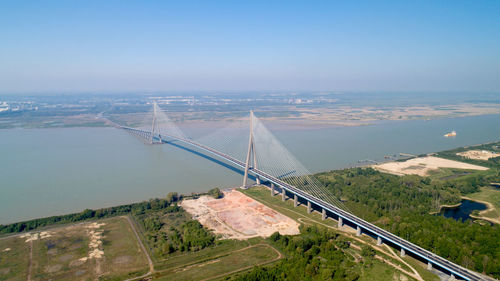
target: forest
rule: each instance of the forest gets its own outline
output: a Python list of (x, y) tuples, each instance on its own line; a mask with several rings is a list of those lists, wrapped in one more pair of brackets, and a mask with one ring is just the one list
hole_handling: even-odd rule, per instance
[(139, 222), (143, 229), (147, 244), (156, 258), (164, 258), (173, 253), (180, 252), (197, 251), (216, 244), (216, 236), (211, 232), (205, 228), (196, 220), (191, 219), (191, 216), (181, 207), (175, 205), (175, 208), (169, 208), (161, 210), (155, 210), (147, 211), (141, 214), (134, 214), (135, 220)]
[(343, 199), (353, 213), (403, 238), (467, 268), (499, 278), (500, 274), (500, 244), (497, 239), (500, 235), (500, 225), (481, 224), (468, 220), (464, 222), (445, 217), (438, 214), (429, 214), (439, 210), (439, 206), (443, 204), (453, 204), (461, 202), (459, 196), (478, 191), (480, 187), (488, 184), (488, 179), (481, 175), (469, 175), (446, 181), (436, 180), (415, 176), (395, 176), (381, 173), (370, 168), (356, 168), (317, 174), (317, 178), (339, 197)]
[(269, 239), (271, 243), (284, 252), (286, 257), (273, 266), (267, 267), (256, 267), (249, 272), (232, 277), (228, 280), (246, 281), (267, 280), (349, 280), (358, 280), (360, 276), (359, 266), (371, 267), (370, 261), (373, 257), (373, 253), (369, 251), (365, 251), (366, 255), (361, 262), (361, 265), (355, 262), (352, 256), (343, 251), (349, 247), (349, 242), (338, 234), (322, 227), (310, 226), (305, 227), (301, 227), (301, 235), (295, 236), (280, 235), (277, 231)]

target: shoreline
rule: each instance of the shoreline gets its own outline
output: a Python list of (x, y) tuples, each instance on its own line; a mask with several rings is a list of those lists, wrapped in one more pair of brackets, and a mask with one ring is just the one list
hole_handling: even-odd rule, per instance
[[(455, 209), (461, 206), (462, 204), (462, 202), (459, 203), (451, 205), (440, 205), (439, 210), (434, 212), (429, 212), (429, 214), (434, 215), (441, 213), (443, 209)], [(462, 197), (461, 197), (462, 199), (464, 198)]]
[(475, 219), (479, 219), (487, 221), (491, 223), (498, 224), (500, 224), (500, 220), (483, 216), (484, 213), (497, 209), (493, 206), (493, 204), (489, 202), (476, 199), (473, 199), (465, 196), (461, 196), (462, 199), (464, 199), (483, 204), (487, 206), (488, 207), (484, 210), (479, 211), (479, 216), (476, 216), (472, 214), (469, 214), (470, 217)]

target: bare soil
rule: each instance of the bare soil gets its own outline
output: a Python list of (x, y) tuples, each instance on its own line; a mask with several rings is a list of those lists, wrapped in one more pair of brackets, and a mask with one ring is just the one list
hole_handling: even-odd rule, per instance
[(496, 153), (484, 150), (470, 150), (468, 151), (461, 152), (456, 154), (470, 159), (478, 160), (482, 160), (486, 161), (491, 158), (500, 157), (500, 153)]
[(408, 160), (404, 162), (389, 162), (381, 164), (375, 165), (372, 167), (380, 171), (398, 175), (408, 175), (412, 174), (422, 176), (428, 176), (429, 171), (436, 170), (440, 168), (450, 168), (470, 170), (488, 170), (488, 168), (452, 160), (445, 159), (432, 156), (423, 157), (415, 158)]
[(221, 234), (224, 238), (245, 239), (258, 236), (267, 237), (278, 230), (282, 234), (294, 235), (299, 233), (299, 223), (264, 205), (236, 190), (233, 190), (228, 192), (224, 192), (224, 197), (220, 199), (215, 199), (209, 196), (203, 196), (197, 199), (184, 201), (180, 204), (188, 212), (203, 225), (212, 230), (217, 234)]

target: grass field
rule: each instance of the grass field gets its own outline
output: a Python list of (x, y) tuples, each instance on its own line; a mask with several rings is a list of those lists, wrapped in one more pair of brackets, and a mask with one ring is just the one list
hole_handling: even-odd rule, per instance
[(473, 194), (468, 194), (467, 197), (478, 200), (488, 202), (492, 204), (494, 208), (494, 210), (490, 210), (480, 214), (483, 216), (489, 218), (500, 220), (500, 191), (498, 188), (490, 187), (482, 187), (480, 192), (472, 193)]
[[(126, 277), (143, 274), (148, 271), (148, 265), (145, 255), (141, 252), (136, 239), (128, 222), (123, 216), (101, 220), (96, 223), (80, 223), (67, 226), (47, 229), (42, 236), (39, 232), (33, 232), (24, 237), (19, 235), (13, 237), (0, 239), (0, 280), (28, 280), (30, 258), (30, 245), (32, 245), (31, 272), (31, 280), (122, 280)], [(91, 258), (94, 249), (104, 252), (101, 258)], [(99, 238), (94, 238), (93, 233), (103, 233)], [(37, 238), (29, 242), (25, 242), (33, 237)], [(98, 244), (90, 246), (93, 241)], [(10, 248), (9, 252), (4, 250)]]
[(28, 267), (29, 261), (29, 243), (26, 243), (24, 239), (21, 239), (17, 237), (11, 237), (9, 238), (4, 238), (0, 239), (0, 280), (6, 280), (10, 281), (19, 280), (27, 280)]
[(71, 280), (78, 279), (83, 280), (91, 278), (95, 275), (95, 269), (96, 265), (95, 261), (91, 260), (87, 262), (83, 262), (78, 260), (87, 256), (89, 251), (89, 238), (83, 224), (79, 224), (59, 229), (52, 232), (50, 237), (33, 241), (33, 257), (32, 261), (33, 267), (32, 271), (33, 273), (32, 277), (36, 280)]
[(155, 280), (208, 280), (212, 279), (243, 270), (249, 269), (256, 265), (271, 262), (280, 258), (281, 254), (271, 246), (267, 244), (257, 244), (237, 250), (230, 251), (230, 252), (197, 262), (181, 265), (183, 266), (174, 267), (160, 273)]
[(120, 217), (111, 219), (105, 221), (106, 225), (103, 226), (104, 232), (103, 245), (104, 257), (101, 270), (106, 279), (114, 279), (121, 280), (125, 277), (137, 276), (145, 273), (149, 271), (147, 260), (145, 254), (142, 252), (126, 218)]

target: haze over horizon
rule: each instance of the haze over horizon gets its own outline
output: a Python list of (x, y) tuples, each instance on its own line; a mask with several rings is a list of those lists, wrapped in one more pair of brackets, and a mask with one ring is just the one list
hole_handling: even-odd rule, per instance
[(500, 1), (456, 1), (450, 2), (420, 1), (413, 3), (395, 1), (373, 2), (366, 1), (346, 2), (336, 1), (290, 2), (172, 1), (164, 2), (100, 1), (68, 2), (64, 1), (3, 1), (0, 5), (0, 93), (115, 91), (272, 90), (363, 91), (437, 91), (500, 92)]

